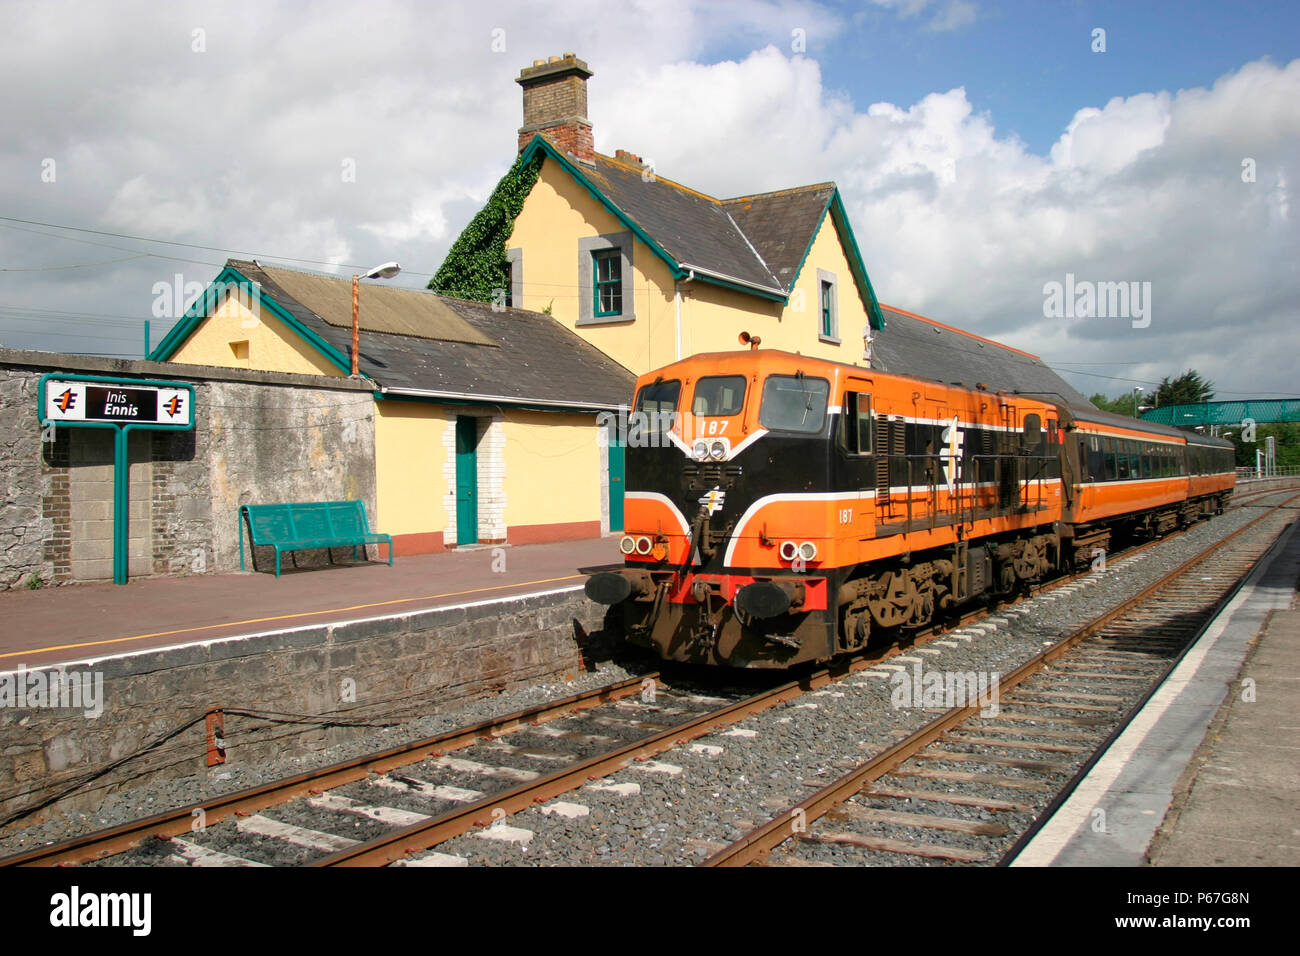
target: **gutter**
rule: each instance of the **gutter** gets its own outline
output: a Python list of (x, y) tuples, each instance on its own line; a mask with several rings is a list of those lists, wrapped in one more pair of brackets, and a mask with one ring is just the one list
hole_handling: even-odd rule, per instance
[(430, 399), (444, 399), (450, 401), (484, 404), (540, 406), (565, 410), (600, 412), (601, 411), (615, 411), (627, 406), (617, 403), (605, 404), (585, 402), (548, 400), (467, 393), (408, 388), (394, 388), (380, 385), (379, 390), (380, 397), (408, 397)]
[(763, 293), (766, 297), (784, 301), (788, 299), (788, 295), (781, 289), (759, 285), (759, 284), (739, 279), (706, 269), (690, 263), (683, 262), (679, 263), (680, 278), (685, 276), (689, 272), (693, 278), (697, 272), (702, 277)]

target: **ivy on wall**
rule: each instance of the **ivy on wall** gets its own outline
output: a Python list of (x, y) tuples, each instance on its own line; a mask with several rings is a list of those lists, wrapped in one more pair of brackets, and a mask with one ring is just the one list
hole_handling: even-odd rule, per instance
[(505, 288), (508, 263), (505, 245), (512, 231), (514, 223), (539, 175), (544, 156), (539, 151), (526, 168), (522, 163), (522, 154), (499, 182), (483, 209), (476, 214), (453, 244), (440, 268), (427, 285), (430, 290), (459, 298), (487, 302), (493, 300), (493, 289)]

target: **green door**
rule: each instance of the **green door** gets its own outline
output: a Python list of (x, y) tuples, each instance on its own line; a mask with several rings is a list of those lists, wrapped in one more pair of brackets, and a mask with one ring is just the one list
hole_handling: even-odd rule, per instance
[(457, 545), (463, 545), (477, 543), (477, 509), (476, 496), (477, 486), (476, 421), (474, 417), (458, 416), (456, 420), (456, 481)]
[(609, 475), (609, 531), (624, 531), (625, 456), (625, 446), (612, 439), (608, 447)]

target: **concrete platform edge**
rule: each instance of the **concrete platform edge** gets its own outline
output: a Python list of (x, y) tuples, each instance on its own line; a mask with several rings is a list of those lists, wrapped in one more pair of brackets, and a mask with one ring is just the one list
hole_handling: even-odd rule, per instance
[(1245, 583), (1141, 711), (1048, 822), (1010, 865), (1016, 866), (1140, 866), (1173, 801), (1178, 781), (1200, 746), (1250, 652), (1251, 641), (1260, 634), (1271, 611), (1288, 608), (1294, 595), (1294, 587), (1268, 588), (1262, 586), (1280, 557), (1300, 549), (1300, 522), (1294, 522), (1278, 538)]
[(63, 662), (26, 667), (19, 661), (14, 666), (0, 669), (0, 675), (37, 672), (102, 670), (107, 678), (147, 673), (202, 660), (216, 661), (252, 656), (270, 651), (401, 633), (413, 625), (423, 629), (463, 620), (466, 612), (499, 605), (501, 613), (509, 613), (510, 605), (518, 604), (520, 608), (541, 606), (539, 599), (552, 598), (582, 590), (582, 584), (452, 605), (410, 610), (388, 614), (279, 628), (238, 635), (226, 636), (161, 647), (154, 647)]

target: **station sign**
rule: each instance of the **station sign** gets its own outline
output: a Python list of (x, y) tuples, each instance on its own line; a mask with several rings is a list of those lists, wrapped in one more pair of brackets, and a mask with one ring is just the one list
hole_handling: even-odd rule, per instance
[(186, 428), (193, 427), (193, 391), (187, 387), (140, 385), (129, 380), (121, 383), (51, 379), (44, 383), (44, 420), (49, 423), (64, 423), (93, 422), (171, 426)]
[(41, 376), (38, 388), (37, 412), (42, 430), (41, 443), (57, 441), (57, 430), (62, 427), (103, 429), (113, 433), (114, 461), (113, 553), (114, 579), (116, 584), (126, 584), (128, 579), (129, 483), (128, 439), (131, 431), (191, 431), (195, 424), (193, 385), (171, 381), (131, 379), (122, 380), (109, 377), (52, 372)]

